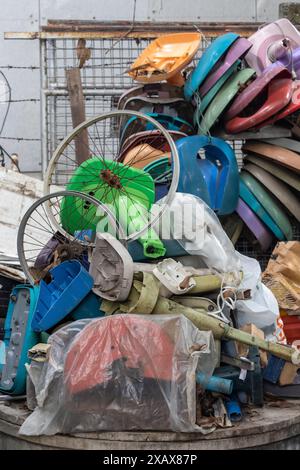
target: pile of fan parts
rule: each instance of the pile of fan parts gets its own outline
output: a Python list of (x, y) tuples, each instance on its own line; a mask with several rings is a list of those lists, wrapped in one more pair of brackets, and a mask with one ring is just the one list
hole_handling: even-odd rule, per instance
[[(216, 427), (229, 427), (246, 416), (244, 405), (263, 406), (265, 388), (280, 396), (299, 396), (299, 352), (292, 342), (300, 337), (285, 335), (286, 317), (300, 315), (300, 279), (289, 260), (300, 259), (299, 242), (292, 240), (300, 219), (300, 129), (297, 117), (300, 105), (300, 34), (288, 20), (283, 19), (263, 27), (247, 39), (230, 32), (218, 37), (199, 55), (202, 34), (197, 32), (164, 35), (149, 44), (127, 71), (130, 77), (139, 83), (120, 96), (117, 110), (92, 118), (78, 126), (59, 146), (51, 159), (45, 178), (45, 195), (28, 209), (20, 224), (18, 236), (18, 255), (28, 284), (19, 284), (12, 290), (4, 327), (4, 362), (1, 366), (0, 388), (2, 393), (17, 395), (27, 392), (27, 405), (32, 411), (21, 428), (21, 433), (28, 435), (110, 430), (159, 430), (212, 432)], [(261, 279), (261, 266), (257, 260), (240, 254), (233, 245), (246, 238), (257, 254), (270, 253), (278, 240), (273, 261)], [(238, 145), (244, 157), (239, 166), (235, 152)]]

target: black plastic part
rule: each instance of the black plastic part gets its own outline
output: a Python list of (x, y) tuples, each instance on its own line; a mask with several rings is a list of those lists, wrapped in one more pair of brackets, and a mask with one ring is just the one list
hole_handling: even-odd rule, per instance
[(12, 290), (16, 285), (20, 283), (20, 281), (18, 281), (5, 277), (7, 276), (0, 275), (0, 318), (5, 318), (7, 313), (9, 303), (10, 299), (10, 295)]

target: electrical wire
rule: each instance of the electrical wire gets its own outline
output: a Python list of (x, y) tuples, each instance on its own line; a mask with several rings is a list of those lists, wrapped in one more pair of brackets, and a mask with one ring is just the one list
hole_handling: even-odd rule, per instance
[[(225, 281), (223, 277), (222, 281), (220, 291), (217, 298), (217, 305), (218, 309), (213, 311), (214, 312), (207, 312), (208, 315), (211, 316), (228, 324), (232, 321), (226, 317), (223, 312), (223, 311), (226, 305), (230, 310), (234, 310), (236, 305), (237, 298), (236, 291), (236, 286), (224, 285)], [(226, 297), (224, 296), (225, 292), (227, 292), (229, 291), (233, 294), (233, 298), (231, 297)], [(210, 299), (205, 299), (208, 300)]]
[(3, 69), (22, 69), (37, 70), (41, 68), (38, 66), (21, 66), (7, 65), (3, 66), (5, 65), (0, 65), (0, 68)]
[(119, 38), (114, 42), (110, 48), (105, 51), (104, 55), (108, 55), (106, 54), (111, 51), (120, 41), (128, 36), (133, 30), (135, 25), (136, 7), (136, 0), (132, 0), (134, 1), (133, 8), (132, 23), (130, 28)]
[(30, 98), (26, 99), (12, 100), (2, 101), (2, 103), (14, 103), (31, 102), (40, 102), (40, 99), (33, 98)]
[(37, 138), (32, 138), (16, 137), (11, 137), (1, 136), (1, 140), (6, 140), (23, 141), (41, 141), (41, 139)]

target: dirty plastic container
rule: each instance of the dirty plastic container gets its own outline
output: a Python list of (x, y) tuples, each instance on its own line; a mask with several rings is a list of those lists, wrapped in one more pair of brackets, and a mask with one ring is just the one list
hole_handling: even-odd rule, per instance
[(93, 286), (93, 279), (79, 261), (78, 260), (67, 261), (50, 270), (52, 280), (48, 285), (43, 279), (40, 283), (40, 290), (38, 299), (31, 326), (34, 331), (46, 331), (53, 327), (69, 314), (84, 298), (91, 290)]

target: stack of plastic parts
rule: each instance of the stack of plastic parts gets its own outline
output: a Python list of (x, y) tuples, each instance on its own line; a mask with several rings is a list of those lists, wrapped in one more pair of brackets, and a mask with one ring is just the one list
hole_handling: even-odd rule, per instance
[[(226, 129), (229, 134), (233, 134), (241, 132), (250, 128), (256, 127), (271, 117), (274, 118), (274, 115), (278, 112), (291, 101), (293, 91), (291, 74), (281, 63), (274, 63), (265, 69), (262, 74), (255, 79), (242, 91), (238, 95), (229, 108), (225, 116), (226, 124)], [(267, 91), (267, 96), (265, 100), (260, 97)]]
[(300, 173), (300, 159), (298, 154), (286, 148), (282, 147), (276, 145), (276, 139), (273, 140), (271, 145), (270, 143), (262, 143), (258, 141), (248, 141), (243, 147), (243, 149), (247, 155), (253, 155), (260, 158), (269, 163), (279, 165), (279, 169), (284, 170), (288, 169), (295, 173), (296, 178), (300, 178), (296, 173)]
[[(1, 371), (0, 390), (12, 394), (24, 393), (27, 360), (29, 402), (33, 411), (20, 430), (25, 435), (109, 431), (138, 431), (211, 432), (217, 427), (229, 427), (244, 418), (244, 405), (263, 406), (264, 382), (276, 375), (275, 385), (280, 383), (277, 372), (285, 367), (296, 370), (300, 363), (300, 351), (290, 345), (300, 338), (300, 253), (299, 242), (292, 241), (300, 218), (299, 200), (300, 178), (300, 126), (295, 115), (299, 108), (300, 44), (298, 31), (285, 19), (263, 27), (248, 40), (230, 32), (217, 38), (195, 59), (203, 35), (196, 32), (163, 35), (151, 42), (126, 72), (138, 83), (120, 97), (117, 110), (86, 120), (61, 142), (50, 161), (45, 180), (45, 196), (26, 213), (20, 225), (18, 251), (24, 272), (35, 287), (18, 286), (13, 290), (5, 324), (6, 362)], [(276, 240), (280, 240), (263, 275), (258, 260), (239, 253), (233, 246), (245, 237), (251, 241), (256, 252), (267, 253)], [(58, 181), (66, 191), (51, 193)], [(240, 148), (244, 160), (237, 162), (236, 148)], [(86, 143), (86, 152), (79, 153), (80, 143)], [(279, 120), (282, 127), (272, 126)]]
[(300, 35), (296, 28), (286, 19), (282, 19), (263, 27), (247, 39), (241, 38), (235, 33), (227, 33), (215, 39), (205, 50), (184, 84), (184, 97), (194, 105), (194, 123), (197, 127), (200, 134), (205, 134), (223, 131), (224, 127), (227, 133), (231, 135), (262, 128), (295, 115), (300, 107), (299, 95), (300, 91), (297, 80), (300, 76)]
[(229, 104), (233, 99), (242, 89), (249, 81), (254, 74), (253, 70), (249, 68), (245, 68), (236, 72), (231, 80), (226, 81), (226, 82), (218, 92), (207, 108), (204, 114), (202, 119), (199, 124), (198, 132), (206, 134), (209, 133), (212, 127), (215, 123), (221, 119), (221, 115)]
[[(236, 211), (244, 226), (238, 234), (235, 243), (241, 234), (246, 236), (262, 252), (266, 252), (275, 240), (293, 240), (293, 228), (300, 220), (299, 198), (300, 184), (300, 162), (299, 155), (295, 151), (299, 146), (298, 142), (292, 139), (284, 138), (277, 139), (249, 140), (243, 145), (244, 159), (244, 166), (240, 175), (239, 190), (239, 198)], [(226, 229), (232, 238), (236, 235), (232, 226)], [(230, 222), (224, 219), (224, 227)]]
[[(279, 239), (281, 240), (285, 239), (290, 240), (292, 239), (292, 228), (288, 218), (283, 210), (282, 211), (279, 203), (277, 203), (275, 198), (271, 196), (270, 192), (264, 188), (257, 178), (254, 178), (250, 172), (243, 170), (240, 177), (242, 184), (242, 188), (247, 188), (246, 191), (251, 191), (251, 202), (253, 197), (260, 204), (271, 219), (277, 230), (273, 233), (280, 232), (281, 235)], [(243, 189), (242, 189), (241, 196), (244, 197)], [(247, 167), (250, 171), (251, 167)]]
[(240, 37), (234, 33), (228, 33), (219, 37), (206, 49), (198, 62), (196, 67), (191, 74), (185, 84), (184, 89), (185, 96), (187, 100), (191, 100), (198, 91), (199, 87), (203, 84), (211, 72), (215, 71), (218, 67), (216, 65), (224, 56), (228, 50), (234, 43)]
[(208, 431), (196, 425), (195, 378), (196, 372), (201, 373), (208, 382), (217, 360), (212, 333), (199, 331), (186, 317), (175, 315), (160, 315), (156, 316), (136, 315), (115, 315), (104, 319), (79, 321), (61, 329), (48, 339), (51, 346), (49, 362), (44, 363), (40, 376), (35, 379), (34, 385), (38, 406), (21, 427), (21, 434), (32, 435), (109, 430), (116, 431), (127, 430), (170, 430), (178, 432), (199, 431), (204, 433)]
[[(169, 131), (172, 138), (176, 140), (194, 132), (193, 116), (194, 112), (193, 105), (185, 100), (182, 87), (184, 83), (184, 77), (180, 72), (189, 65), (200, 46), (201, 34), (197, 33), (181, 33), (177, 34), (164, 35), (153, 41), (141, 54), (132, 65), (128, 72), (131, 78), (143, 84), (130, 89), (121, 96), (118, 105), (119, 110), (139, 111), (153, 118)], [(142, 169), (153, 177), (155, 185), (155, 200), (158, 200), (166, 195), (172, 179), (171, 158), (170, 149), (161, 133), (153, 128), (149, 122), (138, 121), (133, 117), (122, 120), (119, 137), (120, 141), (119, 161), (132, 167)], [(168, 83), (162, 83), (165, 79)]]
[[(197, 33), (177, 33), (179, 34), (164, 35), (150, 43), (131, 66), (128, 72), (131, 78), (144, 84), (128, 91), (122, 95), (119, 101), (118, 109), (140, 111), (153, 117), (170, 131), (193, 133), (193, 108), (191, 104), (185, 101), (181, 87), (184, 83), (184, 78), (181, 72), (192, 60), (200, 45), (201, 34)], [(152, 129), (150, 125), (137, 127), (134, 119), (124, 121), (120, 138), (122, 145), (133, 134)], [(166, 80), (168, 83), (159, 83)], [(141, 138), (140, 143), (144, 143)]]

